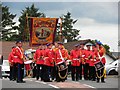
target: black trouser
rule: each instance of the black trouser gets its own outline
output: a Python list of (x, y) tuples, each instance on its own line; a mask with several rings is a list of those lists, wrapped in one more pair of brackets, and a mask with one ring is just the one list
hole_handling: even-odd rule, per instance
[(89, 79), (89, 63), (86, 63), (84, 67), (84, 79), (87, 80)]
[(17, 64), (17, 81), (23, 81), (24, 73), (24, 64), (17, 63), (16, 66)]
[(89, 79), (95, 81), (96, 77), (96, 71), (94, 66), (90, 66), (90, 74)]
[[(77, 82), (78, 81), (80, 68), (79, 66), (72, 66), (71, 68), (71, 72), (72, 80), (75, 81), (75, 77)], [(76, 73), (76, 77), (75, 76)]]
[(14, 62), (12, 66), (10, 66), (10, 80), (16, 80), (16, 79), (17, 75), (16, 77), (17, 72), (16, 74), (17, 70), (17, 67), (15, 63)]
[(12, 66), (10, 66), (10, 80), (16, 80), (17, 76), (17, 64), (15, 63), (14, 62)]
[(41, 80), (43, 80), (43, 75), (44, 71), (43, 66), (42, 64), (37, 64), (36, 71), (36, 79), (38, 80), (40, 76)]
[(55, 70), (53, 69), (56, 69), (52, 66), (48, 67), (50, 68), (50, 71), (49, 75), (50, 73), (50, 77), (53, 81), (55, 78)]
[(80, 63), (79, 72), (79, 79), (82, 80), (82, 65), (83, 67), (82, 63)]
[[(97, 74), (98, 74), (97, 79), (98, 82), (100, 81), (100, 78), (99, 77), (101, 77), (101, 82), (104, 82), (104, 76), (103, 75), (104, 74), (104, 68), (102, 68), (102, 69), (97, 71)], [(103, 77), (101, 77), (102, 75)], [(98, 77), (98, 76), (100, 76)]]
[(49, 73), (50, 67), (46, 65), (43, 66), (43, 71), (45, 71), (41, 74), (43, 74), (43, 81), (47, 82), (50, 81), (50, 76), (49, 78), (50, 71)]

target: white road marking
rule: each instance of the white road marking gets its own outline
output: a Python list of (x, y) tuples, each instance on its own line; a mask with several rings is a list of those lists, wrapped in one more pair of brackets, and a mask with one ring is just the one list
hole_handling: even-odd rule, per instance
[(47, 84), (50, 86), (54, 88), (58, 89), (60, 88), (56, 86), (51, 84)]
[(85, 84), (82, 85), (92, 88), (96, 88), (95, 87)]
[(2, 78), (2, 80), (10, 80), (7, 78)]
[(35, 82), (43, 84), (47, 84), (47, 83), (39, 81), (35, 81)]
[(28, 81), (32, 81), (34, 80), (28, 79), (30, 78), (25, 78), (24, 80)]

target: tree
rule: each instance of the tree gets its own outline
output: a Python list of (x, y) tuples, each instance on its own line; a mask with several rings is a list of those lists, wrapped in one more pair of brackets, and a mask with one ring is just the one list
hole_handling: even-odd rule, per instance
[[(35, 4), (32, 4), (31, 7), (26, 7), (24, 11), (23, 9), (21, 13), (22, 13), (22, 14), (19, 19), (20, 24), (19, 25), (19, 39), (22, 40), (24, 38), (27, 42), (29, 39), (29, 30), (26, 32), (24, 32), (27, 22), (26, 21), (26, 15), (27, 13), (29, 17), (45, 17), (45, 14), (41, 12), (38, 11), (40, 10), (33, 5)], [(29, 24), (30, 24), (30, 20), (28, 18), (28, 24)], [(27, 25), (29, 26), (30, 26), (30, 25)], [(24, 35), (24, 33), (25, 33), (25, 34)]]
[(0, 33), (2, 35), (0, 35), (2, 40), (4, 40), (8, 41), (13, 39), (11, 37), (14, 35), (16, 35), (16, 31), (18, 28), (19, 27), (15, 26), (15, 23), (17, 23), (12, 20), (17, 16), (15, 15), (10, 13), (9, 11), (9, 7), (0, 5), (2, 6), (2, 18), (1, 25), (3, 26), (0, 27), (2, 31), (2, 33)]
[(110, 51), (110, 46), (109, 46), (106, 44), (103, 45), (106, 50), (106, 52), (110, 52), (109, 49)]
[[(79, 34), (79, 31), (81, 30), (74, 29), (73, 26), (77, 21), (78, 20), (73, 20), (71, 17), (71, 13), (69, 12), (68, 11), (66, 15), (63, 15), (62, 20), (63, 18), (62, 23), (62, 37), (63, 35), (65, 39), (66, 38), (68, 41), (68, 42), (72, 41), (76, 41), (75, 37), (76, 38)], [(60, 31), (57, 31), (58, 34)]]

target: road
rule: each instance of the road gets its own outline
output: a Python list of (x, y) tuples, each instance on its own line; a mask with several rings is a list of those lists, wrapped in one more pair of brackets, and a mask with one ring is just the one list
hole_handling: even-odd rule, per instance
[(71, 80), (69, 77), (67, 81), (63, 82), (43, 82), (38, 80), (38, 81), (34, 78), (27, 78), (23, 79), (27, 82), (25, 83), (17, 83), (14, 81), (9, 81), (9, 79), (5, 78), (6, 79), (2, 79), (2, 88), (53, 88), (57, 89), (64, 88), (87, 88), (91, 89), (90, 88), (94, 89), (99, 88), (109, 88), (113, 89), (114, 88), (118, 88), (118, 78), (116, 77), (109, 77), (106, 79), (106, 83), (97, 83), (94, 81), (87, 81), (83, 80), (75, 82), (76, 81), (71, 81)]

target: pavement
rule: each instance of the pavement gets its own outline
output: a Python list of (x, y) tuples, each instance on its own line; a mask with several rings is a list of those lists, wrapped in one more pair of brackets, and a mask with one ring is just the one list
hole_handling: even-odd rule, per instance
[(90, 89), (105, 88), (112, 88), (110, 89), (118, 88), (118, 77), (107, 77), (105, 81), (107, 82), (105, 83), (97, 83), (94, 81), (90, 81), (80, 80), (76, 82), (77, 81), (71, 81), (71, 78), (69, 78), (64, 82), (45, 82), (38, 80), (37, 80), (34, 78), (24, 78), (24, 81), (26, 81), (26, 83), (16, 83), (16, 81), (9, 81), (9, 79), (7, 78), (3, 78), (2, 81), (2, 88), (50, 88), (48, 89), (52, 88), (56, 89), (65, 88), (83, 88)]

